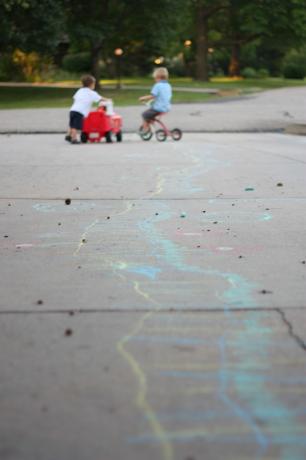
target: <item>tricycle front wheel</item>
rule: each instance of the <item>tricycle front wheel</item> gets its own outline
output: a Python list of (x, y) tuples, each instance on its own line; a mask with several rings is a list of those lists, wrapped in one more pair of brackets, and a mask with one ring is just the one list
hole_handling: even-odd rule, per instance
[(159, 142), (164, 142), (166, 140), (167, 136), (167, 134), (165, 130), (161, 129), (160, 129), (155, 132), (156, 138)]
[(120, 132), (116, 133), (116, 138), (117, 142), (122, 142), (122, 131), (118, 131)]

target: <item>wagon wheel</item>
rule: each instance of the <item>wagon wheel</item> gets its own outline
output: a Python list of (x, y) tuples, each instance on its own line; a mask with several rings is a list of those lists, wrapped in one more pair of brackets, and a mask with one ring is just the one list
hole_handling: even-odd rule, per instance
[(88, 137), (87, 133), (83, 132), (82, 131), (80, 138), (82, 143), (87, 143), (88, 139)]

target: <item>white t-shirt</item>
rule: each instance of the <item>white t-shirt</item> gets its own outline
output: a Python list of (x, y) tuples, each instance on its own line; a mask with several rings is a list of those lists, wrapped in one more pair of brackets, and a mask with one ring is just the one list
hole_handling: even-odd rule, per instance
[(73, 95), (74, 102), (70, 109), (70, 111), (74, 111), (78, 112), (82, 114), (86, 117), (90, 111), (91, 107), (94, 102), (98, 102), (101, 100), (101, 96), (95, 91), (87, 87), (83, 87), (85, 88), (81, 88)]

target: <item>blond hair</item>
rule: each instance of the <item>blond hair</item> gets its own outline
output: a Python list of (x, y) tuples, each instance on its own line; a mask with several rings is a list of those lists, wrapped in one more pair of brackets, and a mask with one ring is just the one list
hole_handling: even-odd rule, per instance
[(167, 69), (168, 68), (163, 67), (159, 67), (154, 70), (153, 75), (154, 78), (161, 78), (159, 79), (167, 80), (169, 77), (169, 73)]

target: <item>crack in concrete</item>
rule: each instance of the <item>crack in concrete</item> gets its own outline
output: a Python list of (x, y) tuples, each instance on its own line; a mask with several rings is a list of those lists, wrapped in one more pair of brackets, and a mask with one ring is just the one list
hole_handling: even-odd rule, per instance
[[(0, 311), (0, 315), (14, 315), (49, 314), (121, 314), (143, 314), (148, 313), (152, 310), (149, 308), (135, 308), (131, 309), (123, 308), (107, 308), (101, 309), (95, 308), (85, 309), (66, 308), (64, 309), (43, 309), (15, 310), (4, 310)], [(157, 313), (162, 314), (205, 314), (209, 313), (224, 314), (224, 308), (186, 308), (182, 309), (176, 308), (164, 308)], [(276, 312), (280, 314), (283, 312), (284, 317), (286, 317), (282, 309), (273, 307), (251, 307), (245, 308), (243, 307), (239, 308), (235, 307), (228, 310), (232, 313), (265, 312)], [(302, 310), (306, 310), (306, 306), (291, 306), (289, 307), (285, 307), (285, 309), (297, 311)], [(304, 344), (305, 350), (306, 348), (306, 344)]]
[(306, 351), (306, 344), (304, 340), (296, 333), (295, 334), (294, 328), (291, 322), (290, 322), (286, 316), (285, 312), (280, 308), (275, 308), (275, 310), (279, 315), (280, 316), (283, 323), (287, 326), (288, 330), (289, 336), (293, 338), (293, 339), (297, 344), (303, 351)]

